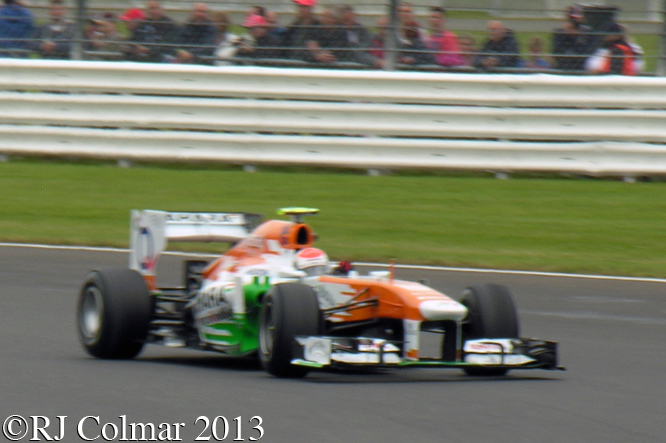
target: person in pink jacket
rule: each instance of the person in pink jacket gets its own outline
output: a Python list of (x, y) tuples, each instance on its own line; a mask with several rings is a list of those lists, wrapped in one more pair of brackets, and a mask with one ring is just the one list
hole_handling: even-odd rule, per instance
[(428, 20), (430, 25), (430, 34), (426, 39), (426, 46), (435, 51), (434, 55), (437, 64), (446, 67), (460, 66), (465, 65), (465, 60), (461, 54), (457, 37), (454, 33), (445, 29), (447, 15), (445, 10), (440, 7), (436, 6), (430, 8), (430, 12)]

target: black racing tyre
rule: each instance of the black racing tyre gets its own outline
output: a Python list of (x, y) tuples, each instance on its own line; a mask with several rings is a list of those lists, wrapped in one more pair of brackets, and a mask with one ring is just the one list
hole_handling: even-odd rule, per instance
[(279, 377), (288, 378), (298, 378), (303, 377), (308, 373), (308, 368), (291, 365), (296, 345), (294, 338), (298, 336), (314, 336), (319, 335), (321, 328), (321, 315), (316, 295), (313, 289), (306, 285), (295, 283), (285, 283), (273, 286), (264, 298), (260, 316), (259, 333), (259, 355), (262, 366), (269, 374)]
[[(463, 340), (487, 338), (519, 338), (519, 321), (513, 298), (508, 288), (498, 285), (482, 285), (469, 287), (463, 293), (461, 303), (467, 307), (469, 312), (462, 329), (463, 335)], [(507, 374), (508, 369), (501, 368), (471, 367), (463, 369), (468, 375), (498, 376)]]
[(77, 308), (77, 326), (79, 338), (83, 346), (90, 355), (104, 359), (131, 359), (138, 355), (142, 349), (148, 332), (153, 310), (152, 300), (144, 279), (137, 271), (125, 268), (105, 268), (90, 272), (87, 276), (80, 292)]

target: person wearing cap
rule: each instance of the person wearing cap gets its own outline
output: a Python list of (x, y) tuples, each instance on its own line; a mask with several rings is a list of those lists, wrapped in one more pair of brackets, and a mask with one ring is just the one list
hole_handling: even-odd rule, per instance
[(566, 19), (561, 27), (555, 30), (552, 37), (552, 48), (554, 68), (567, 71), (585, 71), (585, 60), (593, 53), (596, 45), (595, 41), (595, 37), (590, 27), (584, 25), (584, 17), (581, 9), (576, 6), (570, 6), (566, 12)]
[(248, 17), (242, 25), (247, 29), (253, 41), (249, 41), (244, 39), (240, 41), (236, 55), (239, 57), (247, 57), (257, 59), (263, 59), (278, 58), (282, 56), (281, 53), (280, 41), (273, 35), (269, 31), (269, 24), (265, 17), (257, 14)]
[(195, 3), (189, 20), (180, 30), (178, 38), (178, 49), (176, 49), (174, 62), (179, 63), (197, 63), (208, 64), (212, 63), (216, 45), (218, 31), (208, 16), (208, 7), (203, 3)]
[(123, 50), (128, 60), (159, 63), (164, 61), (165, 57), (173, 52), (173, 46), (178, 35), (178, 27), (174, 21), (166, 15), (162, 6), (158, 0), (152, 0), (146, 3), (146, 13), (144, 18), (139, 21), (133, 31), (128, 43)]
[(125, 22), (125, 26), (128, 31), (133, 32), (140, 22), (144, 20), (145, 16), (144, 12), (140, 9), (136, 8), (131, 8), (122, 13), (118, 18), (124, 22)]
[(5, 5), (0, 10), (0, 56), (7, 56), (24, 57), (28, 54), (20, 51), (28, 50), (28, 40), (34, 32), (33, 15), (26, 7), (16, 0), (4, 0)]
[(321, 33), (321, 22), (314, 16), (313, 9), (316, 4), (316, 0), (292, 0), (297, 8), (296, 17), (295, 21), (288, 27), (284, 36), (283, 45), (285, 49), (285, 56), (288, 58), (312, 62), (315, 61), (314, 54), (308, 47), (307, 42), (314, 41), (319, 41)]
[(89, 20), (89, 22), (84, 29), (84, 48), (86, 52), (86, 60), (117, 60), (120, 53), (120, 44), (121, 38), (118, 32), (116, 24), (116, 18), (112, 12), (106, 12), (106, 13), (93, 16)]
[(70, 59), (70, 54), (71, 44), (74, 38), (75, 26), (73, 22), (65, 18), (66, 10), (62, 0), (51, 0), (49, 11), (49, 21), (38, 28), (34, 34), (30, 45), (32, 50), (39, 54), (41, 58), (48, 59)]
[(611, 22), (604, 31), (603, 44), (586, 62), (586, 70), (591, 73), (598, 74), (606, 74), (625, 75), (632, 76), (637, 74), (639, 70), (639, 66), (637, 62), (637, 55), (633, 47), (627, 41), (624, 35), (624, 30), (621, 25)]

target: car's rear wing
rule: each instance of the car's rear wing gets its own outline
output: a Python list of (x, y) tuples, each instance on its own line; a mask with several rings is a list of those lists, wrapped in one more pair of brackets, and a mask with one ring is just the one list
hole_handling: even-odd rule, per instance
[(151, 210), (132, 210), (130, 228), (130, 268), (139, 271), (149, 283), (153, 284), (158, 259), (160, 255), (166, 248), (168, 242), (216, 242), (235, 243), (247, 237), (261, 222), (262, 218), (261, 214), (241, 213), (209, 213), (171, 212)]

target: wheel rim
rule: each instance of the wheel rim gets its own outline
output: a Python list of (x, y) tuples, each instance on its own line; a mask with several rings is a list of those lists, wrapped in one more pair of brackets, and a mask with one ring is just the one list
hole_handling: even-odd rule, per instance
[(268, 302), (264, 308), (260, 330), (260, 344), (262, 355), (270, 355), (273, 349), (275, 339), (276, 321), (272, 302)]
[(99, 336), (102, 328), (104, 309), (101, 291), (95, 286), (89, 286), (84, 290), (79, 319), (79, 324), (81, 332), (87, 342), (95, 342)]

